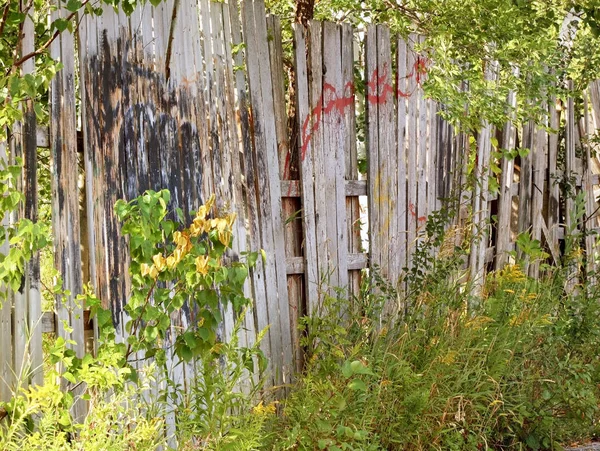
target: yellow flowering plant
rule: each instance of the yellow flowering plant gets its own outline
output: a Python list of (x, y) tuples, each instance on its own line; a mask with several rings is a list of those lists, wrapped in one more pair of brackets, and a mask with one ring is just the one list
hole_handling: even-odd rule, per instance
[[(122, 223), (122, 233), (129, 239), (131, 263), (132, 293), (125, 309), (130, 318), (126, 326), (129, 334), (126, 357), (143, 350), (146, 356), (155, 357), (159, 364), (165, 361), (164, 340), (173, 330), (177, 330), (174, 349), (179, 357), (187, 361), (214, 347), (217, 342), (217, 327), (221, 320), (221, 308), (230, 303), (234, 310), (239, 312), (249, 301), (244, 295), (243, 288), (248, 272), (248, 266), (256, 261), (255, 254), (248, 254), (247, 262), (233, 261), (229, 262), (225, 255), (231, 247), (233, 236), (232, 228), (236, 219), (235, 213), (217, 214), (214, 195), (189, 216), (191, 220), (186, 223), (183, 212), (179, 209), (169, 210), (170, 194), (167, 190), (157, 191), (147, 191), (141, 196), (128, 202), (121, 200), (116, 203), (116, 212)], [(189, 328), (175, 327), (172, 320), (182, 314), (187, 315)]]

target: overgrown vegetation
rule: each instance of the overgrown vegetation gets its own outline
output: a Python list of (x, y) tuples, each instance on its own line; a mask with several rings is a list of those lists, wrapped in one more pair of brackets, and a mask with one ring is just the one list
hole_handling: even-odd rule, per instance
[[(307, 371), (286, 404), (282, 418), (276, 426), (282, 439), (273, 441), (273, 449), (382, 449), (390, 450), (561, 449), (561, 445), (596, 436), (600, 431), (600, 357), (597, 352), (600, 336), (596, 323), (600, 318), (598, 298), (586, 295), (583, 287), (571, 296), (564, 294), (565, 272), (560, 268), (550, 268), (542, 280), (531, 280), (517, 263), (489, 276), (482, 299), (470, 299), (460, 279), (460, 252), (459, 248), (451, 255), (436, 259), (407, 300), (409, 314), (400, 318), (382, 319), (381, 313), (386, 304), (397, 301), (379, 281), (365, 288), (358, 298), (350, 300), (326, 298), (323, 304), (329, 315), (306, 319), (310, 332), (305, 343), (309, 353)], [(429, 252), (428, 246), (423, 246), (419, 252)]]
[[(4, 405), (5, 416), (0, 426), (0, 449), (148, 449), (177, 444), (178, 449), (282, 450), (287, 449), (380, 450), (562, 449), (560, 445), (600, 435), (600, 329), (600, 306), (597, 289), (584, 283), (571, 294), (565, 294), (566, 278), (576, 262), (566, 261), (562, 267), (547, 267), (541, 280), (528, 279), (517, 262), (489, 275), (482, 298), (471, 299), (461, 269), (466, 250), (455, 246), (455, 235), (446, 233), (441, 220), (431, 220), (417, 250), (418, 267), (407, 275), (408, 296), (401, 296), (374, 273), (366, 277), (360, 293), (355, 298), (324, 297), (320, 310), (301, 321), (308, 363), (276, 416), (276, 404), (264, 399), (255, 363), (263, 360), (257, 345), (251, 349), (239, 348), (237, 338), (243, 319), (242, 313), (228, 344), (216, 336), (218, 303), (232, 302), (239, 313), (248, 302), (237, 289), (245, 280), (247, 268), (244, 264), (226, 265), (222, 255), (231, 242), (232, 216), (212, 217), (211, 200), (199, 209), (190, 227), (169, 218), (168, 192), (149, 192), (129, 202), (120, 202), (116, 208), (124, 222), (124, 233), (130, 234), (134, 293), (141, 301), (128, 304), (130, 338), (127, 343), (116, 343), (110, 315), (89, 292), (82, 297), (98, 315), (102, 339), (96, 356), (75, 357), (68, 340), (59, 339), (48, 351), (48, 358), (54, 365), (43, 386), (20, 387), (11, 402)], [(194, 360), (198, 371), (187, 391), (173, 381), (173, 359)], [(186, 328), (172, 329), (174, 311), (195, 304), (198, 321)], [(91, 411), (82, 424), (74, 420), (71, 408), (79, 398), (88, 402)], [(575, 247), (565, 255), (576, 256), (577, 236), (567, 244)], [(143, 352), (153, 360), (134, 359)]]

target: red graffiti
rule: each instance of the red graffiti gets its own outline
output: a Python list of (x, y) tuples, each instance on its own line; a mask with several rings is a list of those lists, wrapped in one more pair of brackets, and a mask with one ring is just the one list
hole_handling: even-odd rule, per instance
[[(389, 68), (387, 63), (384, 63), (380, 76), (379, 69), (375, 69), (371, 75), (367, 84), (368, 89), (367, 100), (372, 104), (383, 104), (387, 102), (388, 95), (395, 93), (391, 83), (387, 82), (389, 74)], [(416, 82), (416, 87), (421, 86), (427, 73), (427, 66), (428, 62), (426, 58), (417, 55), (417, 57), (410, 73), (405, 76), (402, 80), (414, 78)], [(404, 98), (409, 98), (413, 92), (406, 92), (401, 90), (399, 86), (401, 80), (397, 78), (397, 83), (398, 87), (396, 91), (396, 96)]]
[(354, 105), (354, 85), (351, 81), (345, 84), (341, 97), (337, 92), (335, 88), (330, 84), (324, 83), (323, 88), (323, 92), (317, 102), (316, 106), (306, 118), (302, 127), (302, 144), (301, 155), (303, 161), (307, 150), (313, 135), (317, 132), (320, 126), (323, 115), (329, 115), (336, 111), (341, 115), (344, 115), (345, 109)]
[(427, 218), (426, 216), (417, 217), (417, 214), (415, 206), (413, 203), (409, 203), (409, 212), (412, 217), (417, 218), (417, 219), (417, 222), (420, 223), (425, 222)]
[[(345, 85), (341, 96), (331, 84), (324, 83), (322, 93), (315, 106), (305, 119), (302, 126), (302, 136), (301, 159), (304, 160), (309, 145), (314, 134), (319, 130), (322, 118), (335, 112), (344, 115), (345, 109), (354, 105), (354, 85), (351, 81)], [(398, 87), (395, 92), (392, 85), (388, 81), (390, 67), (385, 63), (380, 73), (378, 68), (374, 70), (367, 83), (367, 101), (372, 104), (382, 104), (386, 102), (390, 94), (405, 98), (409, 97), (413, 94), (402, 91), (399, 87), (399, 80), (397, 80)], [(417, 88), (421, 85), (427, 72), (428, 59), (418, 55), (411, 71), (404, 79), (415, 78)], [(289, 154), (286, 158), (286, 171), (288, 166)], [(426, 218), (418, 218), (423, 221)]]
[(394, 94), (394, 90), (390, 83), (386, 81), (389, 75), (388, 63), (385, 63), (382, 71), (382, 75), (379, 75), (379, 70), (375, 68), (367, 84), (368, 89), (367, 96), (368, 102), (372, 104), (384, 104), (387, 100), (388, 94)]
[[(426, 76), (427, 72), (428, 59), (418, 55), (410, 73), (405, 76), (402, 80), (407, 80), (414, 77), (415, 79), (416, 85), (415, 89), (422, 85)], [(405, 92), (400, 89), (400, 79), (398, 79), (397, 82), (398, 87), (397, 92), (397, 97), (408, 98), (415, 92)]]

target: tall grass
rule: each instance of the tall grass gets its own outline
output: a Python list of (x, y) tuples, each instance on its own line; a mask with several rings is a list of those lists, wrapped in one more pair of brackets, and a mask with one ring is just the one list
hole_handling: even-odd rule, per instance
[(561, 449), (561, 445), (593, 436), (599, 432), (600, 358), (600, 308), (597, 298), (583, 288), (571, 296), (564, 293), (565, 278), (563, 270), (547, 268), (545, 277), (537, 281), (526, 277), (519, 265), (510, 265), (503, 270), (489, 275), (481, 298), (471, 300), (459, 277), (460, 259), (451, 252), (443, 258), (438, 255), (425, 270), (415, 274), (408, 286), (408, 291), (398, 315), (381, 317), (388, 303), (396, 301), (397, 293), (372, 274), (360, 295), (352, 299), (326, 298), (323, 307), (329, 314), (305, 319), (308, 368), (285, 405), (283, 418), (274, 427), (279, 438), (270, 443), (273, 449), (460, 450), (495, 449)]

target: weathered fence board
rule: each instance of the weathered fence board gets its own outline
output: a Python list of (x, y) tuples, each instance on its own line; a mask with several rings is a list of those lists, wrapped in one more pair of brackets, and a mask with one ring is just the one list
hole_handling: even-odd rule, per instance
[[(303, 241), (306, 311), (308, 315), (316, 311), (318, 304), (318, 295), (320, 276), (317, 255), (315, 204), (316, 191), (313, 174), (314, 168), (313, 156), (315, 139), (312, 132), (315, 128), (313, 123), (315, 119), (311, 113), (311, 98), (309, 89), (312, 90), (312, 79), (309, 75), (309, 69), (307, 61), (306, 31), (312, 34), (314, 26), (307, 30), (302, 26), (296, 24), (294, 32), (296, 46), (295, 47), (294, 64), (296, 80), (296, 112), (299, 134), (298, 140), (299, 164), (299, 173), (301, 184), (301, 188), (303, 235)], [(311, 65), (310, 70), (315, 70), (310, 59)], [(290, 195), (290, 189), (283, 191)]]
[[(497, 227), (496, 250), (496, 269), (501, 269), (508, 260), (508, 252), (512, 250), (512, 227), (511, 229), (513, 196), (512, 189), (515, 171), (514, 164), (515, 157), (505, 154), (501, 161), (501, 171), (498, 198), (498, 214)], [(516, 149), (516, 127), (513, 122), (514, 118), (514, 111), (510, 113), (511, 120), (506, 123), (502, 132), (502, 140), (501, 144), (502, 148), (508, 154)], [(517, 100), (515, 91), (511, 91), (508, 96), (507, 102), (508, 106), (511, 110), (515, 110)], [(514, 69), (513, 73), (518, 77), (518, 69)]]
[(396, 151), (397, 169), (397, 188), (396, 197), (397, 201), (396, 206), (397, 218), (396, 223), (397, 227), (393, 241), (393, 246), (397, 253), (396, 274), (400, 274), (407, 265), (408, 236), (407, 233), (408, 207), (407, 196), (407, 175), (408, 171), (407, 164), (407, 98), (410, 98), (410, 92), (408, 86), (407, 68), (406, 64), (407, 60), (407, 43), (402, 39), (398, 39), (396, 60), (397, 64), (396, 96), (397, 108), (397, 120), (396, 139), (397, 147)]
[[(345, 122), (344, 126), (345, 134), (345, 180), (350, 182), (359, 180), (358, 161), (358, 154), (356, 136), (356, 125), (355, 108), (350, 107), (345, 109), (343, 117)], [(342, 62), (342, 83), (345, 93), (349, 98), (348, 102), (351, 106), (355, 106), (354, 83), (354, 39), (352, 26), (348, 24), (342, 24), (341, 36)], [(345, 191), (346, 201), (347, 243), (347, 253), (354, 254), (362, 252), (360, 203), (358, 195), (348, 196), (347, 188)], [(349, 295), (358, 295), (361, 281), (361, 270), (352, 270), (348, 266), (348, 289)], [(345, 183), (346, 188), (349, 183)]]
[(261, 218), (262, 247), (273, 263), (265, 265), (266, 290), (271, 328), (271, 352), (273, 366), (279, 371), (275, 375), (276, 385), (289, 380), (292, 363), (291, 334), (289, 327), (289, 309), (286, 277), (284, 248), (278, 243), (283, 243), (283, 230), (281, 218), (281, 193), (275, 128), (273, 99), (264, 4), (260, 1), (243, 3), (244, 28), (247, 51), (257, 57), (247, 59), (249, 93), (252, 106), (255, 145), (254, 149), (257, 173)]
[[(7, 381), (12, 384), (20, 381), (20, 387), (27, 387), (30, 383), (39, 384), (43, 383), (42, 364), (41, 321), (40, 265), (39, 252), (35, 252), (30, 261), (25, 264), (21, 285), (16, 292), (9, 294), (7, 302), (9, 307), (12, 299), (12, 341), (12, 353), (8, 352), (13, 359), (9, 371), (14, 374), (9, 375)], [(23, 115), (22, 120), (17, 122), (9, 134), (10, 163), (15, 164), (20, 157), (23, 165), (22, 172), (16, 186), (25, 196), (25, 200), (19, 210), (10, 215), (9, 222), (13, 224), (21, 218), (36, 222), (38, 211), (37, 164), (37, 129), (33, 101), (29, 100), (20, 105)], [(34, 24), (28, 15), (23, 24), (23, 38), (20, 43), (19, 54), (24, 55), (34, 52)], [(21, 65), (22, 74), (34, 74), (35, 70), (34, 58), (30, 58)]]
[[(7, 402), (10, 400), (14, 387), (13, 372), (15, 368), (13, 357), (13, 351), (12, 314), (13, 296), (8, 287), (1, 285), (0, 292), (3, 297), (0, 309), (0, 341), (3, 345), (0, 348), (0, 401)], [(0, 161), (4, 164), (8, 164), (9, 160), (7, 145), (7, 141), (0, 141)], [(0, 236), (0, 253), (7, 255), (9, 251), (8, 235)], [(10, 226), (10, 215), (6, 214), (1, 219), (2, 228)]]

